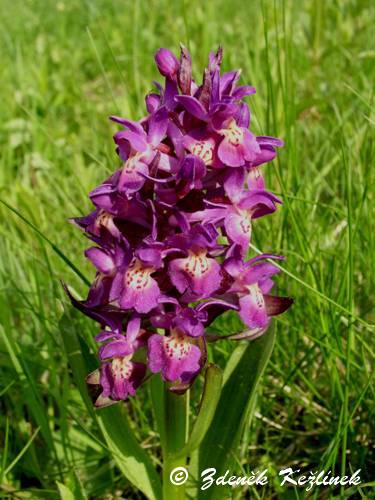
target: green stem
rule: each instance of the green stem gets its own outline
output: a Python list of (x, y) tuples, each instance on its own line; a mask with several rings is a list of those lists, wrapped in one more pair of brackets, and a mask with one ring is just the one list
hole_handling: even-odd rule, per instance
[(173, 470), (178, 467), (185, 467), (186, 463), (186, 457), (175, 458), (176, 453), (181, 450), (185, 444), (186, 440), (187, 413), (186, 408), (186, 395), (177, 395), (169, 392), (166, 385), (165, 396), (165, 442), (163, 452), (163, 500), (181, 500), (185, 499), (185, 484), (175, 485), (170, 481), (170, 475)]

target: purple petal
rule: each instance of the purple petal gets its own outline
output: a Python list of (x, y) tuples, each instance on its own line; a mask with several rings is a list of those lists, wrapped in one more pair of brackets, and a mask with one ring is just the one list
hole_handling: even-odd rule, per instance
[(251, 222), (251, 218), (249, 214), (239, 214), (234, 210), (229, 212), (225, 219), (224, 223), (226, 232), (228, 237), (232, 243), (237, 243), (242, 249), (245, 254), (249, 246), (252, 230)]
[(165, 106), (169, 111), (173, 111), (176, 108), (177, 104), (174, 98), (178, 95), (178, 91), (177, 84), (174, 80), (168, 79), (166, 80), (165, 89), (163, 95), (163, 99), (162, 101)]
[(272, 161), (276, 156), (276, 152), (274, 148), (270, 146), (261, 146), (260, 152), (257, 153), (255, 158), (251, 163), (253, 167), (256, 166)]
[(127, 340), (131, 343), (135, 341), (139, 334), (140, 333), (141, 319), (138, 315), (133, 315), (128, 322), (126, 329), (126, 336)]
[(149, 172), (149, 167), (144, 162), (140, 160), (136, 157), (130, 157), (125, 163), (121, 172), (118, 184), (118, 191), (126, 193), (134, 193), (140, 190), (143, 186), (146, 180), (144, 176), (147, 176)]
[(191, 308), (185, 308), (180, 311), (175, 317), (173, 321), (173, 327), (177, 328), (183, 332), (183, 333), (192, 337), (198, 337), (204, 335), (204, 326), (202, 322), (203, 321), (207, 320), (207, 313), (203, 311), (197, 311)]
[(151, 336), (148, 342), (148, 364), (150, 371), (154, 373), (161, 372), (164, 380), (169, 381), (176, 381), (183, 378), (188, 374), (192, 376), (201, 369), (200, 363), (201, 353), (200, 349), (189, 341), (189, 337), (185, 337), (175, 334), (170, 337), (166, 337), (156, 334)]
[(222, 75), (220, 82), (220, 89), (221, 95), (231, 95), (233, 89), (236, 83), (240, 77), (241, 72), (239, 70), (235, 70), (233, 71), (227, 72)]
[(237, 168), (235, 169), (229, 169), (224, 181), (224, 188), (227, 195), (232, 202), (237, 202), (240, 198), (243, 190), (245, 179), (245, 168)]
[(85, 251), (85, 255), (100, 272), (104, 274), (111, 274), (115, 270), (115, 266), (112, 257), (102, 250), (96, 247), (91, 247)]
[(116, 134), (116, 137), (121, 140), (128, 140), (132, 148), (138, 152), (142, 153), (146, 151), (148, 147), (148, 144), (144, 135), (143, 134), (139, 134), (135, 132), (129, 131), (121, 131)]
[(210, 296), (213, 292), (219, 288), (222, 278), (220, 270), (220, 266), (213, 258), (207, 258), (205, 255), (193, 254), (186, 258), (172, 260), (169, 266), (169, 274), (174, 285), (180, 293), (188, 290), (198, 297), (202, 298)]
[(184, 95), (175, 96), (175, 101), (182, 105), (187, 111), (189, 113), (199, 119), (205, 121), (209, 118), (206, 111), (202, 104), (195, 97)]
[(123, 336), (115, 332), (107, 330), (104, 330), (99, 333), (99, 334), (95, 336), (95, 341), (98, 342), (103, 342), (114, 338), (118, 340), (122, 338), (123, 338)]
[(258, 136), (256, 139), (258, 143), (262, 146), (264, 145), (266, 146), (279, 147), (283, 147), (284, 145), (284, 141), (280, 139), (268, 136)]
[(199, 180), (203, 178), (206, 173), (206, 168), (205, 164), (202, 159), (194, 155), (189, 154), (184, 157), (181, 163), (179, 174), (180, 178), (184, 180), (188, 181), (190, 188), (199, 187), (197, 184)]
[(277, 208), (276, 203), (282, 203), (281, 200), (271, 193), (264, 191), (252, 191), (245, 195), (238, 204), (238, 209), (245, 210), (251, 212), (251, 218), (257, 218), (267, 214), (273, 213)]
[(261, 254), (252, 258), (248, 261), (246, 262), (246, 266), (250, 266), (256, 262), (267, 259), (281, 260), (285, 260), (285, 257), (280, 255), (270, 254)]
[(245, 103), (240, 103), (238, 107), (238, 110), (235, 116), (236, 124), (237, 122), (238, 126), (242, 127), (247, 129), (249, 127), (250, 123), (250, 113), (248, 105)]
[(243, 271), (244, 267), (242, 259), (238, 257), (230, 257), (224, 262), (223, 266), (225, 270), (228, 274), (234, 278), (236, 278)]
[(115, 189), (112, 183), (103, 183), (90, 192), (89, 196), (94, 205), (110, 212), (113, 206), (113, 194), (115, 193)]
[(262, 281), (269, 278), (275, 274), (279, 273), (280, 269), (274, 265), (268, 262), (261, 262), (251, 267), (247, 267), (241, 274), (241, 281), (249, 285)]
[(133, 349), (130, 343), (125, 340), (115, 340), (103, 346), (99, 350), (99, 356), (102, 360), (110, 358), (126, 356), (133, 353)]
[(152, 267), (157, 268), (161, 267), (162, 263), (162, 250), (159, 248), (143, 247), (136, 250), (136, 256), (145, 264)]
[(151, 94), (146, 95), (145, 99), (146, 107), (148, 113), (153, 113), (157, 110), (160, 105), (161, 100), (160, 95), (153, 93), (149, 93)]
[(251, 328), (262, 328), (267, 325), (269, 320), (267, 315), (265, 303), (264, 298), (258, 286), (254, 284), (252, 287), (248, 287), (248, 293), (239, 299), (240, 308), (239, 315), (244, 323)]
[(137, 122), (119, 117), (112, 115), (114, 116), (110, 116), (110, 120), (120, 124), (126, 127), (132, 132), (142, 135), (146, 135), (144, 130), (142, 126)]
[(168, 125), (168, 112), (165, 106), (161, 106), (154, 114), (152, 114), (149, 120), (148, 139), (151, 145), (157, 146), (161, 141), (165, 137)]
[(232, 93), (232, 96), (236, 98), (237, 99), (241, 99), (246, 96), (252, 95), (256, 93), (256, 91), (255, 87), (251, 86), (239, 86), (241, 87), (237, 87)]

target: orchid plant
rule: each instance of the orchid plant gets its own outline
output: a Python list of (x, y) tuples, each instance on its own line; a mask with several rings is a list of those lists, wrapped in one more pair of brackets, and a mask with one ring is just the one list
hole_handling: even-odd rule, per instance
[[(272, 160), (283, 143), (280, 139), (255, 135), (249, 130), (250, 112), (244, 98), (255, 93), (255, 87), (238, 85), (240, 70), (221, 74), (222, 50), (211, 53), (200, 86), (193, 80), (190, 53), (182, 46), (180, 59), (167, 49), (160, 48), (154, 56), (158, 69), (165, 80), (164, 85), (155, 82), (156, 91), (146, 95), (147, 116), (137, 122), (112, 115), (110, 119), (122, 128), (113, 135), (121, 167), (89, 194), (95, 208), (89, 215), (71, 219), (94, 244), (84, 253), (97, 271), (86, 300), (78, 300), (66, 289), (74, 306), (99, 324), (101, 328), (96, 337), (100, 367), (88, 375), (87, 382), (95, 396), (94, 405), (99, 408), (109, 406), (133, 396), (151, 377), (150, 384), (164, 456), (164, 498), (184, 498), (182, 490), (167, 480), (173, 465), (183, 465), (208, 438), (208, 431), (220, 409), (221, 372), (218, 367), (208, 364), (200, 413), (190, 437), (186, 435), (186, 393), (207, 364), (207, 343), (227, 339), (252, 341), (266, 333), (273, 316), (284, 312), (292, 303), (291, 299), (271, 294), (274, 276), (281, 268), (271, 261), (284, 259), (280, 255), (265, 254), (248, 257), (252, 231), (257, 219), (275, 212), (281, 200), (266, 189), (261, 166)], [(242, 331), (225, 336), (206, 331), (217, 317), (228, 310), (236, 312), (244, 325)], [(252, 366), (240, 368), (255, 372), (263, 353), (257, 351), (256, 342), (250, 342), (251, 356), (258, 352)], [(156, 495), (141, 487), (133, 481), (148, 497)], [(259, 348), (266, 351), (264, 342)], [(243, 421), (245, 408), (240, 415)]]

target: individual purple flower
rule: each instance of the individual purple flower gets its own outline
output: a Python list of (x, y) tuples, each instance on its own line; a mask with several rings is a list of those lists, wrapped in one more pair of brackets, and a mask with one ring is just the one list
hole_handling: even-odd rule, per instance
[(212, 225), (201, 226), (197, 225), (190, 232), (182, 236), (171, 239), (175, 247), (180, 247), (187, 255), (181, 258), (177, 258), (172, 260), (169, 265), (169, 274), (173, 284), (182, 295), (185, 291), (191, 300), (201, 299), (210, 296), (213, 292), (219, 288), (221, 281), (221, 269), (220, 265), (214, 258), (210, 256), (210, 253), (218, 248), (216, 241), (218, 233)]
[(82, 217), (77, 217), (70, 219), (70, 222), (74, 224), (84, 231), (93, 241), (103, 241), (103, 242), (121, 238), (121, 233), (114, 221), (113, 215), (106, 211), (106, 210), (98, 208), (86, 216)]
[(253, 162), (260, 153), (260, 147), (255, 137), (247, 128), (239, 126), (234, 119), (231, 119), (225, 128), (220, 130), (219, 132), (224, 138), (220, 143), (218, 149), (218, 155), (223, 164), (233, 167), (238, 167), (243, 165), (247, 162)]
[(126, 331), (126, 335), (110, 330), (105, 330), (99, 333), (95, 338), (96, 342), (104, 343), (99, 350), (99, 357), (102, 363), (100, 369), (92, 373), (88, 378), (88, 383), (93, 384), (100, 385), (102, 390), (95, 403), (98, 407), (107, 405), (111, 401), (117, 401), (126, 399), (129, 395), (134, 396), (138, 387), (142, 383), (145, 376), (147, 367), (144, 363), (136, 362), (132, 360), (133, 354), (141, 347), (146, 345), (147, 339), (142, 338), (145, 332), (141, 327), (141, 318), (137, 315), (133, 315), (128, 321)]
[(158, 334), (152, 335), (148, 341), (149, 363), (150, 372), (154, 373), (161, 372), (163, 379), (167, 381), (174, 382), (178, 380), (182, 382), (187, 382), (196, 375), (201, 368), (199, 361), (201, 357), (201, 350), (192, 341), (190, 337), (185, 335), (178, 329), (173, 329), (169, 336), (162, 336)]
[(215, 223), (218, 225), (222, 224), (225, 230), (225, 233), (231, 243), (238, 244), (241, 248), (243, 253), (245, 254), (249, 246), (252, 230), (252, 220), (274, 212), (277, 208), (276, 203), (282, 203), (276, 196), (263, 190), (255, 190), (251, 191), (237, 191), (235, 198), (238, 201), (228, 204), (210, 204), (211, 208), (197, 212), (188, 217), (190, 221), (201, 221)]
[[(149, 166), (157, 153), (157, 147), (166, 134), (168, 123), (168, 115), (165, 107), (161, 107), (153, 112), (147, 122), (148, 128), (147, 133), (140, 123), (112, 116), (111, 119), (127, 128), (128, 130), (117, 132), (114, 137), (115, 141), (119, 148), (119, 152), (120, 156), (125, 162), (118, 180), (117, 188), (120, 192), (128, 194), (139, 191), (144, 184), (149, 171)], [(165, 162), (166, 166), (164, 168), (170, 169), (168, 162)]]
[(280, 314), (291, 305), (290, 300), (282, 297), (273, 297), (268, 301), (273, 308), (267, 308), (267, 295), (273, 286), (272, 276), (280, 272), (280, 268), (269, 262), (261, 262), (262, 260), (271, 259), (283, 260), (285, 257), (268, 254), (264, 254), (253, 258), (246, 262), (241, 261), (235, 257), (230, 257), (224, 264), (224, 270), (235, 280), (228, 291), (238, 294), (239, 300), (239, 315), (244, 323), (251, 328), (267, 328), (271, 316)]
[(111, 361), (103, 364), (101, 368), (100, 384), (103, 388), (102, 397), (110, 397), (114, 400), (125, 400), (129, 395), (134, 396), (137, 388), (141, 384), (146, 372), (146, 365), (142, 363), (133, 362), (126, 356), (124, 357), (116, 357)]
[(126, 310), (133, 309), (139, 313), (147, 313), (157, 306), (161, 293), (160, 289), (157, 282), (151, 275), (157, 270), (152, 266), (145, 264), (139, 258), (134, 258), (131, 262), (120, 271), (118, 273), (114, 279), (110, 294), (111, 301), (115, 300), (119, 303), (120, 307)]

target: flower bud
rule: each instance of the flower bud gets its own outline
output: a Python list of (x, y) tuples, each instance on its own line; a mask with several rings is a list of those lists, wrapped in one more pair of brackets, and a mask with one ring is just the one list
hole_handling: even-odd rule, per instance
[(154, 93), (151, 93), (146, 96), (145, 100), (147, 112), (151, 114), (155, 112), (159, 107), (160, 105), (161, 99), (159, 95)]
[(175, 55), (169, 50), (164, 48), (160, 48), (155, 55), (155, 60), (158, 67), (159, 72), (164, 76), (168, 78), (173, 79), (176, 75), (180, 65), (179, 61)]

